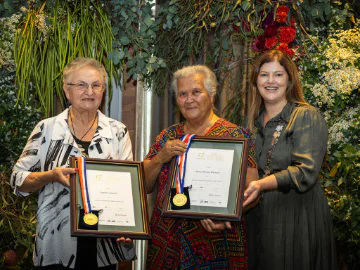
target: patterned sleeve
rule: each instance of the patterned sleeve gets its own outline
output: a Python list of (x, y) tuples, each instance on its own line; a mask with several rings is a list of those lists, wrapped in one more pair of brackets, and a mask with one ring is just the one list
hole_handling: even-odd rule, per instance
[(243, 130), (245, 137), (249, 139), (248, 150), (248, 167), (255, 168), (257, 168), (256, 157), (256, 153), (254, 140), (252, 139), (247, 130), (243, 129)]
[(20, 157), (13, 168), (12, 173), (10, 180), (10, 185), (14, 190), (14, 194), (18, 196), (27, 196), (30, 194), (26, 192), (21, 192), (16, 189), (21, 186), (28, 175), (33, 172), (37, 172), (41, 171), (41, 158), (40, 147), (44, 137), (44, 128), (45, 124), (43, 119), (43, 121), (39, 122), (34, 129), (29, 137), (26, 145)]
[(151, 146), (149, 151), (145, 158), (150, 160), (157, 155), (160, 150), (164, 147), (165, 143), (169, 140), (178, 138), (181, 132), (178, 128), (182, 125), (180, 124), (175, 124), (161, 131), (159, 135), (157, 136), (153, 145)]
[(119, 148), (120, 158), (122, 160), (133, 160), (132, 146), (130, 136), (127, 128), (125, 127), (123, 130), (124, 134), (123, 139), (122, 137), (119, 143), (120, 149)]
[(167, 140), (165, 135), (166, 133), (166, 129), (165, 129), (160, 132), (160, 133), (156, 138), (154, 144), (151, 146), (149, 151), (145, 157), (145, 159), (149, 159), (150, 160), (157, 155), (157, 154), (162, 148), (165, 144)]

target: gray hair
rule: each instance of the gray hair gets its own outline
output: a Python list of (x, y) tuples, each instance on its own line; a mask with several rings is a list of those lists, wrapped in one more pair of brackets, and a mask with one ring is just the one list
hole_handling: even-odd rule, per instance
[(177, 96), (178, 91), (177, 86), (177, 80), (180, 78), (191, 76), (197, 73), (203, 73), (205, 76), (204, 82), (204, 86), (208, 92), (210, 96), (210, 97), (214, 97), (216, 95), (217, 81), (216, 76), (213, 71), (208, 68), (207, 66), (203, 65), (195, 65), (191, 66), (187, 66), (182, 68), (178, 70), (173, 74), (173, 78), (171, 83), (171, 87), (174, 91)]
[(73, 71), (81, 68), (85, 66), (90, 66), (95, 69), (99, 71), (102, 76), (103, 80), (103, 83), (106, 83), (107, 79), (107, 73), (104, 67), (100, 62), (93, 58), (81, 57), (76, 57), (78, 58), (74, 58), (71, 62), (67, 64), (63, 71), (63, 82), (66, 82), (66, 79), (70, 76)]

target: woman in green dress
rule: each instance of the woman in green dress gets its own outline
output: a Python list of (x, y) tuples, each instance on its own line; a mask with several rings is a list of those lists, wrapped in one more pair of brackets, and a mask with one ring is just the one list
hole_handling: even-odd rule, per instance
[(248, 129), (256, 133), (256, 159), (258, 164), (260, 180), (251, 182), (245, 193), (245, 206), (262, 193), (262, 202), (256, 210), (259, 218), (258, 222), (247, 221), (247, 226), (258, 227), (259, 236), (256, 241), (255, 253), (249, 252), (249, 258), (256, 258), (257, 265), (254, 269), (323, 270), (336, 269), (335, 243), (329, 206), (323, 190), (317, 179), (327, 147), (327, 124), (318, 110), (305, 102), (296, 65), (287, 54), (280, 51), (272, 50), (264, 53), (255, 60), (250, 78), (252, 86), (249, 94)]

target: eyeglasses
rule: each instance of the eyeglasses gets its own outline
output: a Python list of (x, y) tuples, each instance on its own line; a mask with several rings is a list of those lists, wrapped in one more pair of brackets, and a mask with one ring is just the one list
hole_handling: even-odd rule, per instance
[(101, 92), (103, 89), (104, 84), (100, 83), (96, 83), (90, 84), (84, 82), (82, 83), (69, 83), (66, 85), (75, 86), (76, 90), (84, 92), (88, 90), (89, 86), (91, 86), (91, 89), (95, 92)]

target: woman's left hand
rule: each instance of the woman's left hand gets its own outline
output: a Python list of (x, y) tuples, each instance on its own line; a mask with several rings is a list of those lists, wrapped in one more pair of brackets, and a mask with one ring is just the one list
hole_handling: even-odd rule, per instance
[(230, 222), (214, 221), (213, 221), (209, 219), (205, 219), (200, 221), (204, 229), (208, 232), (214, 233), (222, 231), (226, 229), (231, 229), (231, 225)]

